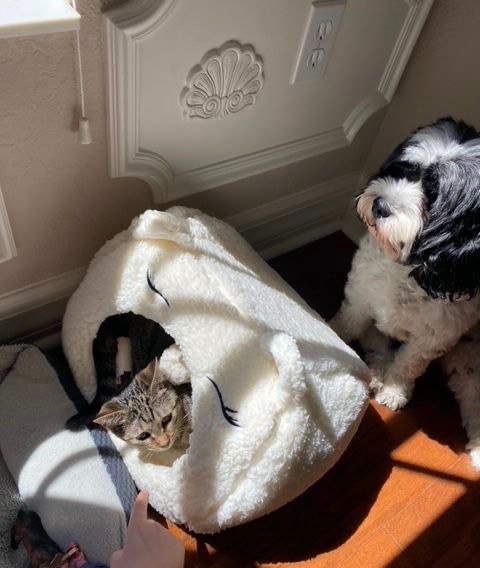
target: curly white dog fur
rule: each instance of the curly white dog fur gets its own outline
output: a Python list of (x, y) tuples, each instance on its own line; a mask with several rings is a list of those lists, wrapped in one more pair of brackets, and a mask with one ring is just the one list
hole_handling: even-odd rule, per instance
[[(358, 198), (357, 211), (368, 227), (369, 234), (362, 240), (354, 259), (345, 290), (345, 298), (331, 325), (345, 341), (361, 339), (372, 374), (371, 386), (377, 401), (395, 410), (404, 406), (410, 398), (416, 378), (422, 374), (430, 362), (451, 350), (465, 333), (479, 320), (480, 286), (480, 135), (470, 125), (447, 118), (418, 130), (394, 151)], [(468, 435), (473, 464), (480, 470), (480, 328), (466, 337), (442, 359), (442, 364), (449, 377), (449, 384), (458, 401)], [(390, 347), (390, 338), (402, 343), (396, 351)]]

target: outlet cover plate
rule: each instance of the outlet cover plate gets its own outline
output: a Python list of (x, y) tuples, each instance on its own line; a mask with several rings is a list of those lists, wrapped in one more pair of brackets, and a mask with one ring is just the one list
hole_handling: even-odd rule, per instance
[(346, 4), (346, 0), (323, 1), (319, 0), (311, 5), (302, 39), (297, 56), (292, 75), (291, 84), (303, 81), (318, 79), (324, 75), (330, 58)]

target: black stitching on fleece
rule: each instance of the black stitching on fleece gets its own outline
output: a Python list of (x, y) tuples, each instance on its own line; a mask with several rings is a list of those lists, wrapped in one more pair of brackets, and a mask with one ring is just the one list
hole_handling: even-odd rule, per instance
[(147, 275), (146, 273), (147, 278), (147, 282), (150, 289), (157, 294), (160, 295), (167, 305), (170, 308), (170, 304), (164, 295), (156, 288), (152, 282), (150, 274), (150, 273), (147, 269)]
[(226, 421), (233, 426), (240, 427), (236, 418), (229, 416), (228, 412), (229, 413), (237, 413), (238, 411), (230, 409), (230, 408), (225, 406), (221, 392), (218, 386), (212, 378), (205, 377), (210, 381), (214, 387), (218, 395), (221, 407), (222, 413)]

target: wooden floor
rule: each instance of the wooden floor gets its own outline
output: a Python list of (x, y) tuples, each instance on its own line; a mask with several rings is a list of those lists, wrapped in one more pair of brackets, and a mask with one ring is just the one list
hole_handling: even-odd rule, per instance
[[(457, 407), (438, 370), (432, 368), (418, 383), (412, 401), (406, 409), (395, 413), (372, 402), (358, 432), (344, 455), (329, 473), (306, 493), (280, 510), (261, 519), (214, 536), (195, 536), (169, 524), (170, 530), (186, 544), (188, 567), (226, 567), (269, 566), (357, 568), (398, 567), (426, 568), (434, 567), (457, 568), (480, 567), (480, 482), (464, 452), (465, 439)], [(340, 233), (273, 260), (271, 265), (325, 318), (331, 317), (339, 305), (354, 248), (350, 241)]]

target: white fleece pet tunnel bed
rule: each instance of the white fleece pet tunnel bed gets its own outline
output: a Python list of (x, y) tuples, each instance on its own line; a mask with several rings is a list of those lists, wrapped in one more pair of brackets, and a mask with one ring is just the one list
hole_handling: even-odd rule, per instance
[(168, 467), (142, 462), (135, 449), (112, 437), (138, 487), (149, 491), (151, 504), (168, 518), (199, 532), (213, 532), (260, 517), (298, 496), (323, 475), (338, 460), (356, 430), (367, 404), (366, 367), (353, 351), (345, 345), (311, 308), (272, 270), (230, 226), (197, 211), (175, 206), (166, 212), (148, 211), (134, 220), (129, 229), (116, 236), (97, 253), (85, 277), (68, 304), (63, 324), (63, 347), (79, 389), (89, 401), (95, 396), (96, 384), (92, 345), (102, 322), (111, 315), (132, 312), (158, 322), (175, 341), (190, 372), (193, 392), (193, 430), (188, 451)]

